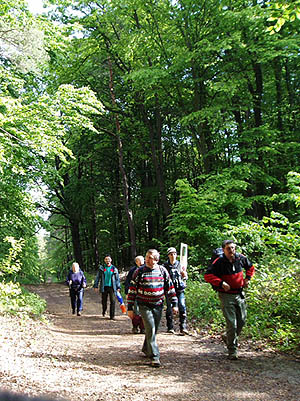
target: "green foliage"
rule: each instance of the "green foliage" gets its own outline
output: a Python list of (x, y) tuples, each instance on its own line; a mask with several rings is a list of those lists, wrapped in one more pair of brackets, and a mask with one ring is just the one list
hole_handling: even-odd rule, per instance
[(0, 261), (0, 277), (2, 278), (7, 275), (16, 275), (16, 274), (21, 268), (21, 264), (19, 259), (19, 255), (21, 252), (22, 248), (24, 245), (24, 241), (23, 239), (17, 240), (15, 238), (11, 237), (6, 237), (3, 241), (10, 244), (10, 249), (9, 247), (8, 255)]
[(18, 240), (13, 237), (8, 237), (4, 238), (3, 243), (0, 243), (1, 256), (0, 263), (0, 278), (5, 282), (12, 280), (24, 283), (33, 283), (42, 281), (42, 267), (38, 260), (37, 238), (34, 236), (28, 236), (26, 240), (22, 238)]
[(223, 316), (220, 307), (218, 298), (215, 291), (206, 283), (203, 280), (199, 281), (189, 281), (185, 292), (187, 308), (188, 317), (189, 321), (193, 323), (194, 326), (199, 327), (209, 328), (217, 331), (221, 330), (223, 322)]
[(276, 32), (280, 31), (284, 24), (288, 22), (295, 22), (300, 19), (300, 0), (293, 0), (292, 2), (288, 0), (280, 0), (274, 1), (274, 0), (267, 3), (271, 11), (271, 15), (267, 20), (272, 23), (267, 29), (271, 34), (275, 34)]
[(255, 339), (266, 339), (274, 345), (282, 349), (294, 349), (299, 345), (300, 335), (300, 299), (299, 294), (300, 276), (299, 259), (286, 258), (273, 255), (273, 257), (263, 259), (265, 266), (259, 266), (255, 275), (247, 292), (248, 310), (248, 324), (245, 333)]
[(288, 175), (288, 187), (289, 187), (292, 198), (295, 203), (297, 207), (300, 207), (300, 174), (295, 172), (290, 172)]
[(243, 253), (249, 255), (254, 262), (264, 265), (264, 259), (274, 255), (279, 258), (286, 259), (285, 265), (288, 261), (292, 264), (294, 264), (296, 260), (300, 258), (300, 227), (299, 220), (293, 223), (289, 222), (288, 218), (281, 214), (280, 213), (272, 212), (270, 217), (264, 217), (260, 222), (256, 223), (243, 224), (236, 227), (229, 227), (225, 235), (227, 238), (233, 238), (240, 247)]
[(45, 312), (46, 306), (46, 301), (42, 299), (37, 295), (29, 292), (21, 287), (18, 283), (6, 283), (0, 282), (0, 313), (3, 314), (9, 313), (10, 314), (22, 316), (24, 317), (29, 316), (35, 316), (39, 317)]
[(251, 199), (244, 196), (249, 184), (245, 178), (250, 174), (246, 166), (229, 169), (225, 169), (218, 175), (203, 176), (199, 177), (202, 183), (197, 190), (190, 185), (186, 180), (177, 180), (176, 187), (180, 195), (179, 200), (173, 210), (169, 226), (169, 232), (176, 242), (184, 242), (189, 244), (193, 244), (193, 255), (192, 264), (207, 263), (207, 255), (211, 255), (211, 250), (220, 244), (224, 228), (229, 222), (234, 220), (238, 224), (244, 220), (245, 210), (251, 206)]

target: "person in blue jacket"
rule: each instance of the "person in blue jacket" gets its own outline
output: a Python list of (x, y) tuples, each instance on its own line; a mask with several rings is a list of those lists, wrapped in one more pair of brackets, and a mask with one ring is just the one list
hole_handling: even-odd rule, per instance
[(105, 316), (107, 308), (107, 301), (109, 296), (110, 302), (110, 319), (115, 321), (115, 310), (116, 296), (118, 291), (120, 291), (120, 281), (118, 269), (112, 263), (112, 259), (110, 255), (106, 255), (104, 259), (104, 265), (100, 265), (98, 272), (95, 279), (93, 288), (96, 290), (100, 284), (99, 290), (102, 296), (102, 315)]
[(80, 268), (78, 263), (74, 262), (67, 276), (66, 283), (69, 287), (70, 298), (71, 300), (72, 313), (75, 314), (75, 310), (77, 309), (77, 316), (80, 316), (83, 309), (83, 301), (84, 289), (86, 286), (86, 279), (83, 272)]

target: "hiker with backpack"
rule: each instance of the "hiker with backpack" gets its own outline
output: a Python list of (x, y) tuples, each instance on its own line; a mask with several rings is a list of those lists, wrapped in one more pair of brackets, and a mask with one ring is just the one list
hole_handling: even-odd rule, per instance
[[(135, 301), (134, 307), (133, 312), (134, 310), (134, 314), (132, 320), (132, 333), (135, 334), (145, 334), (144, 324), (138, 308), (137, 301)], [(125, 293), (128, 298), (128, 294), (131, 280), (133, 275), (135, 271), (143, 265), (144, 265), (144, 257), (140, 255), (139, 255), (135, 257), (135, 264), (129, 271), (126, 277), (124, 285), (125, 287)]]
[(83, 309), (83, 301), (84, 289), (86, 286), (86, 279), (83, 272), (80, 268), (78, 263), (74, 261), (71, 268), (68, 273), (66, 280), (66, 284), (69, 286), (69, 290), (70, 298), (71, 302), (72, 314), (74, 314), (77, 309), (77, 316), (80, 316)]
[(156, 340), (156, 336), (162, 315), (164, 297), (169, 297), (172, 305), (174, 314), (178, 313), (177, 299), (174, 287), (167, 270), (162, 266), (158, 264), (159, 260), (159, 252), (155, 249), (149, 249), (146, 254), (145, 259), (145, 265), (136, 270), (133, 275), (130, 285), (127, 299), (128, 305), (128, 316), (132, 319), (134, 315), (134, 303), (137, 302), (145, 327), (145, 337), (142, 350), (146, 357), (151, 358), (151, 367), (161, 367), (160, 354)]
[(106, 313), (107, 309), (107, 302), (109, 296), (110, 302), (110, 311), (109, 309), (110, 320), (115, 320), (115, 308), (117, 292), (120, 292), (120, 281), (118, 269), (112, 264), (112, 260), (111, 255), (107, 254), (104, 259), (104, 264), (100, 265), (94, 282), (93, 288), (97, 291), (98, 286), (101, 294), (102, 308), (102, 316), (104, 317)]
[[(223, 314), (226, 321), (226, 336), (222, 337), (226, 344), (228, 351), (228, 358), (231, 360), (237, 360), (238, 338), (246, 321), (246, 308), (245, 297), (243, 289), (248, 287), (250, 279), (254, 274), (254, 267), (248, 258), (242, 254), (236, 253), (236, 245), (233, 240), (225, 240), (222, 244), (223, 253), (219, 256), (211, 263), (204, 276), (205, 281), (211, 284), (218, 293)], [(246, 274), (244, 279), (244, 269)]]
[[(177, 251), (175, 247), (170, 247), (167, 251), (168, 257), (168, 261), (165, 262), (163, 266), (166, 268), (170, 275), (170, 277), (173, 283), (178, 301), (179, 317), (179, 321), (180, 335), (188, 335), (189, 333), (187, 329), (187, 317), (185, 297), (184, 291), (186, 287), (186, 283), (187, 275), (186, 270), (183, 270), (180, 263), (177, 259)], [(166, 299), (167, 305), (166, 313), (167, 327), (168, 333), (175, 334), (174, 326), (174, 322), (171, 303), (168, 298)]]

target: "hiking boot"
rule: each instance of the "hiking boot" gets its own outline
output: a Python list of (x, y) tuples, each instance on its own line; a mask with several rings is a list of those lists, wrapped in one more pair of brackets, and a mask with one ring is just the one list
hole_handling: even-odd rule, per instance
[(145, 358), (150, 358), (150, 357), (147, 352), (147, 351), (142, 349), (142, 353), (143, 353)]
[(189, 333), (187, 329), (185, 328), (180, 330), (180, 334), (181, 336), (188, 335), (189, 335)]
[(145, 334), (145, 329), (140, 329), (140, 334)]
[(151, 366), (157, 368), (159, 368), (161, 365), (160, 360), (152, 360), (151, 362)]
[(234, 361), (234, 360), (238, 360), (238, 357), (236, 353), (233, 353), (228, 355), (228, 359)]
[(137, 327), (133, 327), (132, 330), (133, 335), (134, 334), (138, 334), (138, 328)]
[(168, 329), (168, 331), (166, 332), (173, 334), (175, 334), (175, 330), (173, 329)]
[(72, 312), (72, 314), (75, 314), (75, 309), (73, 309)]
[(77, 316), (81, 316), (81, 313), (79, 312), (77, 312)]

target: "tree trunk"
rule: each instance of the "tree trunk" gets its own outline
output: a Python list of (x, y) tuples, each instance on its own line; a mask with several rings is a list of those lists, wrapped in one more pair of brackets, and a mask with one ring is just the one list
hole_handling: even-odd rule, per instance
[[(94, 269), (98, 268), (100, 261), (98, 245), (97, 228), (96, 214), (96, 210), (95, 199), (94, 194), (92, 194), (91, 199), (91, 238), (93, 253), (93, 265)], [(93, 164), (94, 163), (90, 162), (90, 166), (91, 180), (93, 186), (95, 185), (94, 182)]]
[[(117, 113), (115, 119), (116, 129), (116, 133), (115, 137), (117, 141), (117, 145), (119, 161), (119, 167), (122, 178), (123, 186), (122, 185), (123, 193), (123, 201), (128, 224), (129, 232), (130, 248), (131, 252), (130, 252), (132, 261), (136, 255), (136, 244), (135, 229), (133, 219), (133, 213), (129, 206), (128, 186), (128, 182), (126, 172), (124, 167), (124, 163), (123, 146), (120, 136), (120, 125)], [(113, 76), (112, 67), (110, 59), (108, 59), (109, 65), (109, 69), (110, 77), (109, 84), (112, 102), (115, 107), (116, 105), (115, 95), (113, 85)]]
[(83, 264), (82, 251), (80, 239), (79, 222), (76, 218), (70, 218), (71, 232), (73, 248), (74, 256), (76, 262), (79, 263), (80, 267), (83, 267)]
[(279, 131), (283, 131), (282, 110), (282, 88), (281, 84), (282, 80), (282, 70), (280, 61), (279, 57), (276, 57), (273, 62), (274, 72), (275, 76), (276, 94), (277, 117), (277, 126)]
[(171, 214), (171, 209), (167, 198), (165, 186), (164, 175), (164, 171), (162, 155), (161, 138), (161, 128), (162, 126), (160, 113), (156, 108), (155, 113), (155, 120), (148, 118), (147, 112), (144, 106), (140, 101), (139, 107), (144, 123), (148, 129), (150, 140), (151, 154), (151, 158), (153, 165), (156, 177), (158, 187), (160, 192), (161, 202), (164, 214), (164, 220)]

